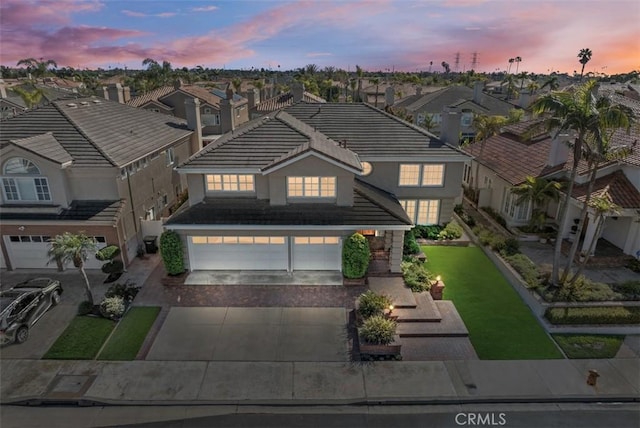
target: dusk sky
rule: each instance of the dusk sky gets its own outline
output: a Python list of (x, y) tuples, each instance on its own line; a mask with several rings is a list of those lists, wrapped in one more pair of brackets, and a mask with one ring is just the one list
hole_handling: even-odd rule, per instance
[(311, 64), (354, 70), (356, 63), (366, 70), (428, 71), (432, 60), (432, 70), (442, 71), (441, 62), (447, 61), (455, 72), (455, 53), (460, 52), (459, 72), (471, 69), (473, 53), (477, 53), (476, 71), (490, 72), (507, 69), (509, 57), (521, 56), (519, 71), (540, 73), (581, 71), (577, 56), (581, 48), (590, 48), (594, 55), (584, 71), (611, 74), (640, 70), (640, 0), (566, 0), (544, 1), (512, 0), (396, 0), (234, 1), (60, 0), (54, 1), (0, 0), (0, 61), (2, 65), (15, 66), (18, 60), (29, 57), (55, 60), (59, 65), (79, 68), (116, 67), (141, 68), (142, 59), (149, 57), (161, 62), (166, 59), (175, 67), (245, 68), (292, 69)]

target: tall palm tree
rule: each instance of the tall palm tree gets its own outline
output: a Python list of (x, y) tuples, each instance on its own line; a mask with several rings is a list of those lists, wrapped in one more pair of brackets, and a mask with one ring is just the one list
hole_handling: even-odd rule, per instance
[(356, 65), (357, 85), (357, 100), (356, 100), (354, 96), (354, 102), (358, 100), (358, 102), (362, 101), (361, 97), (362, 89), (362, 79), (364, 75), (364, 70), (358, 65)]
[(585, 49), (581, 49), (578, 55), (579, 61), (582, 65), (580, 80), (582, 81), (585, 66), (590, 60), (592, 56), (592, 51), (588, 48), (583, 48)]
[(18, 87), (14, 87), (9, 89), (11, 90), (19, 95), (25, 103), (26, 107), (30, 110), (39, 104), (44, 94), (43, 90), (39, 88), (35, 88), (31, 91), (28, 91), (22, 88)]
[(356, 89), (358, 84), (358, 80), (353, 78), (349, 80), (349, 84), (351, 89), (352, 98), (352, 102), (356, 103)]
[(264, 99), (263, 92), (265, 85), (265, 83), (263, 79), (256, 79), (253, 84), (256, 89), (258, 89), (260, 102), (262, 102)]
[[(501, 128), (505, 125), (507, 120), (505, 117), (501, 116), (475, 115), (473, 121), (472, 125), (475, 130), (474, 144), (479, 143), (480, 145), (480, 152), (478, 158), (482, 159), (486, 141), (490, 138), (500, 133)], [(476, 161), (476, 171), (473, 179), (474, 185), (474, 197), (477, 199), (479, 190), (479, 167), (480, 163)]]
[(512, 66), (515, 61), (515, 58), (509, 58), (508, 62), (509, 64), (507, 72), (507, 74), (509, 74)]
[[(560, 206), (559, 228), (554, 253), (554, 261), (551, 281), (556, 285), (564, 283), (570, 271), (578, 244), (577, 240), (573, 243), (565, 269), (560, 278), (559, 271), (559, 262), (561, 254), (562, 234), (566, 227), (568, 217), (569, 203), (576, 180), (579, 163), (586, 153), (590, 153), (592, 160), (589, 165), (592, 179), (588, 187), (585, 205), (587, 204), (599, 162), (595, 162), (601, 155), (595, 155), (596, 151), (603, 153), (607, 153), (609, 137), (608, 133), (620, 128), (629, 128), (632, 118), (628, 110), (618, 105), (612, 105), (608, 98), (596, 97), (595, 93), (597, 81), (590, 81), (577, 87), (571, 92), (563, 91), (550, 93), (539, 98), (532, 104), (531, 108), (534, 114), (548, 113), (543, 123), (549, 131), (553, 129), (556, 137), (563, 133), (572, 132), (575, 138), (572, 144), (573, 160), (566, 195)], [(580, 221), (576, 236), (580, 236), (584, 222)]]
[(376, 89), (375, 96), (375, 106), (377, 109), (378, 103), (378, 93), (380, 81), (380, 78), (378, 77), (373, 77), (369, 79), (369, 81), (373, 86), (374, 84)]
[(511, 95), (515, 92), (516, 83), (515, 82), (515, 78), (513, 74), (507, 74), (503, 80), (502, 83), (506, 83), (507, 89), (506, 100), (509, 100)]
[(550, 76), (543, 84), (539, 89), (543, 89), (548, 86), (551, 91), (557, 90), (559, 88), (559, 84), (557, 76)]
[(560, 183), (542, 178), (527, 176), (524, 182), (510, 191), (517, 196), (516, 204), (520, 205), (529, 202), (532, 208), (531, 213), (530, 226), (539, 231), (543, 229), (546, 218), (546, 212), (551, 201), (558, 201), (560, 196), (559, 192), (561, 187)]
[(84, 269), (84, 264), (89, 255), (95, 255), (98, 245), (95, 239), (82, 233), (76, 234), (72, 234), (69, 232), (65, 232), (61, 235), (55, 236), (50, 242), (51, 245), (48, 251), (49, 258), (49, 263), (53, 262), (61, 264), (63, 266), (68, 263), (72, 263), (80, 271), (85, 283), (85, 290), (88, 301), (93, 305), (94, 301), (91, 285)]
[(50, 59), (46, 61), (42, 59), (38, 60), (34, 58), (25, 58), (27, 59), (22, 59), (17, 62), (17, 66), (26, 65), (28, 72), (32, 73), (34, 77), (42, 77), (48, 70), (50, 66), (57, 67), (57, 63), (53, 60)]
[(522, 58), (520, 56), (516, 56), (514, 60), (514, 61), (516, 64), (516, 72), (514, 73), (518, 74), (519, 64), (522, 60)]

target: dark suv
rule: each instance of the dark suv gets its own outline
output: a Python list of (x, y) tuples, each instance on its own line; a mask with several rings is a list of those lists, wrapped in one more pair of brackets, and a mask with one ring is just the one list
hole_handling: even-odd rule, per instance
[(58, 304), (63, 290), (59, 281), (46, 278), (37, 278), (20, 283), (9, 289), (0, 292), (0, 345), (12, 342), (23, 343), (28, 339), (30, 329), (44, 314), (50, 308)]

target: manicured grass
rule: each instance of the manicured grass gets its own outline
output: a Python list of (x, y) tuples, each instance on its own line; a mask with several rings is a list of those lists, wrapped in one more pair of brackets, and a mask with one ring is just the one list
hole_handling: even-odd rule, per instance
[(76, 316), (69, 325), (43, 357), (46, 359), (94, 359), (105, 341), (112, 331), (115, 325), (114, 321), (99, 317)]
[(444, 299), (453, 301), (469, 332), (469, 337), (480, 359), (544, 359), (563, 358), (562, 354), (515, 291), (479, 247), (426, 246), (422, 248), (427, 257), (427, 268), (435, 275), (441, 275), (446, 286), (444, 290)]
[(155, 321), (160, 311), (161, 307), (132, 307), (121, 321), (100, 354), (98, 359), (103, 360), (134, 360), (151, 327)]
[(576, 359), (614, 358), (618, 351), (624, 340), (624, 336), (614, 335), (590, 335), (568, 334), (555, 334), (553, 337), (564, 352), (569, 358)]

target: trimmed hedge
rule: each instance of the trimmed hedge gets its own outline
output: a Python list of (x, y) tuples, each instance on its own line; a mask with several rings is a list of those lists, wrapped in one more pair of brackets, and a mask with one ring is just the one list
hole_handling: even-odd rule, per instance
[(416, 238), (419, 238), (431, 240), (438, 240), (438, 235), (443, 229), (443, 227), (439, 225), (416, 225), (412, 230)]
[(640, 324), (640, 307), (607, 306), (609, 307), (584, 307), (548, 308), (545, 313), (545, 317), (553, 324), (561, 325), (582, 324)]
[(354, 233), (345, 240), (342, 251), (342, 264), (344, 277), (351, 279), (363, 278), (367, 271), (370, 259), (370, 250), (368, 241), (362, 234)]
[(405, 284), (414, 292), (418, 292), (429, 291), (431, 287), (431, 280), (433, 279), (433, 275), (427, 270), (424, 263), (413, 257), (409, 257), (404, 259), (401, 264), (401, 268)]
[(506, 256), (505, 259), (522, 278), (527, 284), (529, 288), (536, 288), (541, 285), (540, 278), (541, 275), (537, 267), (526, 255), (520, 253), (509, 256)]
[(121, 252), (120, 248), (115, 245), (110, 245), (103, 248), (96, 252), (95, 256), (97, 260), (102, 261), (109, 261), (113, 259), (118, 256)]
[(420, 248), (415, 238), (415, 236), (412, 230), (405, 232), (404, 236), (403, 249), (403, 256), (409, 256), (414, 255), (420, 253)]
[(184, 265), (183, 246), (179, 235), (174, 231), (168, 230), (163, 232), (160, 238), (160, 250), (165, 269), (169, 275), (179, 275), (185, 271)]
[(463, 231), (462, 227), (455, 222), (449, 222), (446, 226), (438, 235), (438, 240), (449, 240), (461, 238)]

